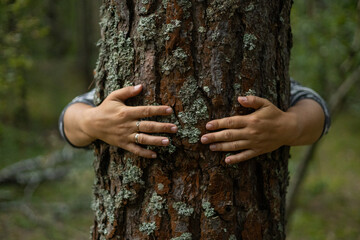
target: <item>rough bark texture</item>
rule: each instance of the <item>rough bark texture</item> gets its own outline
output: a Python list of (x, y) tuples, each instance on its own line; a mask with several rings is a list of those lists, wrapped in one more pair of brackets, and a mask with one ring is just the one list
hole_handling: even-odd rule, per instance
[(200, 136), (206, 132), (205, 124), (208, 120), (221, 118), (236, 114), (248, 114), (250, 110), (241, 108), (237, 101), (237, 96), (252, 94), (267, 98), (282, 109), (288, 108), (289, 86), (288, 66), (291, 43), (290, 16), (291, 0), (197, 0), (126, 0), (103, 0), (101, 11), (101, 28), (100, 53), (96, 69), (97, 99), (98, 104), (112, 91), (124, 86), (142, 83), (144, 87), (143, 94), (126, 103), (136, 105), (166, 104), (172, 106), (175, 113), (170, 117), (156, 118), (157, 121), (169, 121), (177, 124), (181, 130), (175, 135), (170, 135), (171, 145), (165, 148), (154, 148), (158, 153), (158, 158), (154, 160), (143, 159), (117, 148), (98, 142), (95, 147), (97, 158), (94, 164), (96, 175), (94, 190), (94, 201), (95, 219), (92, 235), (92, 239), (171, 239), (175, 240), (196, 239), (285, 239), (285, 196), (288, 183), (288, 172), (287, 167), (288, 151), (286, 147), (243, 163), (229, 166), (224, 163), (225, 153), (214, 153), (199, 142)]

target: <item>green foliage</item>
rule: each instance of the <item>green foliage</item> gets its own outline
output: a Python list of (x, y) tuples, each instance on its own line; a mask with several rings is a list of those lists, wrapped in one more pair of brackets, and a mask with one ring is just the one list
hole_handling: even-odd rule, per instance
[[(38, 40), (46, 36), (48, 29), (43, 23), (40, 17), (42, 8), (39, 6), (40, 0), (11, 1), (2, 0), (0, 3), (0, 47), (1, 51), (0, 60), (0, 119), (3, 121), (14, 122), (21, 122), (21, 118), (25, 118), (26, 105), (25, 101), (26, 91), (26, 83), (25, 72), (33, 65), (33, 58), (31, 54), (35, 44)], [(8, 104), (8, 99), (11, 99), (11, 104)]]
[(328, 100), (329, 94), (335, 91), (341, 83), (360, 63), (360, 46), (359, 37), (360, 21), (357, 6), (357, 0), (335, 0), (321, 1), (323, 0), (311, 1), (295, 1), (292, 11), (292, 18), (293, 44), (291, 65), (291, 69), (290, 73), (295, 79), (316, 90)]

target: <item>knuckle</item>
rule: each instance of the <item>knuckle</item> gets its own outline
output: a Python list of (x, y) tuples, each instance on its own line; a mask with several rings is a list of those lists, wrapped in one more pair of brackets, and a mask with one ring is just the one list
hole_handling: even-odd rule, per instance
[(227, 119), (227, 125), (229, 128), (233, 128), (234, 124), (234, 122), (232, 118), (228, 118), (230, 119)]
[(234, 142), (233, 145), (234, 150), (239, 150), (240, 149), (240, 145), (239, 142)]
[(151, 113), (151, 109), (148, 107), (144, 109), (144, 113), (145, 117), (149, 117)]
[(233, 135), (231, 131), (225, 131), (224, 134), (225, 140), (231, 140)]

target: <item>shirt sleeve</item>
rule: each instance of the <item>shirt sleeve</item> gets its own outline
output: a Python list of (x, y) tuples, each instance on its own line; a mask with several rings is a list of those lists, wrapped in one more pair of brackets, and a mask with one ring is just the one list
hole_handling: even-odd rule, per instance
[(59, 131), (63, 139), (72, 146), (76, 148), (85, 148), (83, 147), (79, 147), (72, 144), (68, 139), (65, 134), (64, 127), (64, 116), (65, 112), (69, 106), (70, 107), (72, 104), (79, 103), (83, 103), (91, 106), (95, 106), (94, 101), (95, 89), (92, 89), (91, 91), (76, 97), (64, 108), (60, 115), (58, 123)]
[(329, 110), (326, 103), (322, 97), (312, 89), (305, 87), (301, 85), (297, 82), (295, 80), (291, 79), (290, 84), (291, 82), (290, 89), (290, 105), (293, 106), (299, 101), (303, 99), (312, 99), (317, 102), (319, 103), (323, 110), (325, 115), (325, 120), (323, 129), (321, 137), (328, 132), (329, 129), (331, 124), (331, 119), (330, 115)]

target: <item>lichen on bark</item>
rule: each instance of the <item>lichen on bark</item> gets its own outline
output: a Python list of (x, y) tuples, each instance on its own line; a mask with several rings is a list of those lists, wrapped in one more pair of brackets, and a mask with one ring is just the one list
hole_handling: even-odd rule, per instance
[(236, 97), (252, 94), (267, 98), (284, 111), (288, 107), (289, 85), (288, 66), (291, 43), (290, 22), (291, 0), (244, 1), (236, 0), (213, 0), (201, 1), (179, 0), (149, 0), (133, 1), (103, 0), (101, 11), (101, 38), (98, 43), (100, 53), (95, 70), (96, 90), (96, 104), (100, 103), (111, 91), (128, 85), (143, 84), (143, 90), (140, 95), (126, 101), (126, 105), (170, 105), (175, 112), (170, 116), (141, 119), (175, 123), (179, 129), (178, 134), (161, 134), (171, 139), (168, 147), (144, 146), (157, 152), (159, 158), (150, 160), (138, 157), (131, 153), (98, 141), (95, 144), (96, 159), (94, 165), (96, 175), (93, 206), (95, 218), (91, 239), (231, 239), (285, 239), (285, 196), (288, 179), (287, 164), (287, 147), (240, 164), (229, 166), (224, 163), (226, 153), (209, 151), (208, 147), (199, 142), (200, 136), (207, 132), (205, 125), (207, 121), (237, 114), (247, 114), (251, 111), (240, 106)]

